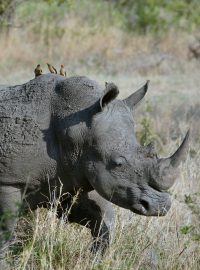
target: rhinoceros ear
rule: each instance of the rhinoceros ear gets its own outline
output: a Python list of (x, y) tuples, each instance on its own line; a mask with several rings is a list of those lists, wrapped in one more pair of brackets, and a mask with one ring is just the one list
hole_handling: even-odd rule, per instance
[(138, 90), (125, 99), (124, 100), (124, 101), (128, 106), (130, 109), (133, 109), (135, 105), (139, 103), (140, 101), (145, 95), (147, 91), (148, 87), (150, 81), (148, 80), (145, 85), (144, 85)]
[(99, 102), (101, 110), (109, 103), (116, 98), (119, 93), (118, 87), (113, 83), (107, 83), (106, 81), (105, 85), (106, 89), (105, 87), (104, 93), (100, 99)]

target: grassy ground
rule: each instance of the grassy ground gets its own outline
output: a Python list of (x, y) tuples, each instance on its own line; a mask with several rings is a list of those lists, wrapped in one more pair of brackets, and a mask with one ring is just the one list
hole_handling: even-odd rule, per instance
[(59, 41), (54, 39), (48, 44), (44, 44), (43, 39), (36, 40), (35, 35), (31, 35), (26, 31), (15, 29), (8, 34), (1, 33), (0, 46), (0, 84), (18, 84), (32, 79), (36, 64), (41, 63), (46, 73), (45, 62), (50, 61), (58, 67), (63, 62), (67, 68), (68, 75), (86, 75), (104, 84), (105, 81), (113, 81), (120, 87), (120, 98), (125, 97), (144, 83), (147, 79), (151, 80), (149, 91), (145, 99), (136, 112), (136, 130), (139, 141), (148, 142), (153, 139), (161, 156), (169, 156), (175, 149), (190, 126), (192, 133), (189, 153), (185, 163), (181, 165), (179, 178), (171, 191), (173, 204), (167, 216), (160, 218), (142, 217), (116, 207), (116, 230), (110, 246), (102, 260), (98, 260), (91, 256), (89, 249), (91, 242), (91, 236), (87, 229), (74, 224), (65, 224), (64, 219), (60, 221), (56, 219), (54, 207), (49, 213), (42, 209), (23, 217), (18, 226), (18, 235), (19, 243), (13, 247), (8, 256), (9, 261), (13, 263), (13, 269), (55, 270), (68, 269), (175, 269), (195, 270), (200, 269), (200, 174), (199, 168), (200, 160), (200, 129), (199, 124), (200, 114), (199, 107), (200, 103), (199, 94), (200, 79), (199, 74), (200, 63), (194, 59), (189, 62), (187, 58), (187, 46), (190, 36), (183, 34), (173, 33), (155, 41), (151, 36), (139, 37), (126, 34), (119, 30), (110, 28), (105, 32), (99, 32), (86, 26), (78, 33), (74, 31), (77, 21), (70, 19), (66, 26), (68, 30)]

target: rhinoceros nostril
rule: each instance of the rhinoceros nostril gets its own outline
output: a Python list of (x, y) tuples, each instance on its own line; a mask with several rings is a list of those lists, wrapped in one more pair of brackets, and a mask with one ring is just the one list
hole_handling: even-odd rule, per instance
[(147, 201), (142, 199), (140, 202), (141, 204), (145, 209), (146, 210), (148, 211), (150, 207), (148, 202)]

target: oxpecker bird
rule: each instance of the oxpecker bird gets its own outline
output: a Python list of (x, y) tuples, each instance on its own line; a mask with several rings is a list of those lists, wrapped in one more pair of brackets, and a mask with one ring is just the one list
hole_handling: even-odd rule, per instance
[(40, 64), (38, 64), (35, 69), (34, 71), (35, 75), (35, 77), (37, 77), (41, 75), (42, 75), (42, 70)]
[(66, 77), (66, 72), (63, 64), (61, 64), (60, 72), (60, 76), (61, 75)]
[(48, 63), (47, 64), (48, 68), (51, 73), (57, 74), (57, 70), (54, 68), (56, 67), (54, 67)]

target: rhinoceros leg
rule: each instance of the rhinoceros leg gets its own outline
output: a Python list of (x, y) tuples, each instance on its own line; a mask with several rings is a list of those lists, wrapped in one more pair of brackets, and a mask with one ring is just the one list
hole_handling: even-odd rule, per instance
[(100, 253), (102, 256), (108, 245), (109, 245), (111, 228), (113, 227), (114, 223), (114, 212), (111, 203), (104, 199), (94, 191), (85, 194), (81, 195), (77, 200), (72, 206), (68, 219), (69, 222), (74, 222), (80, 224), (89, 228), (93, 237), (93, 244), (91, 250), (94, 254)]
[(21, 202), (21, 191), (19, 188), (10, 186), (0, 186), (0, 253), (2, 254), (3, 250), (6, 245), (11, 238), (17, 219), (18, 213), (19, 213), (19, 209)]

